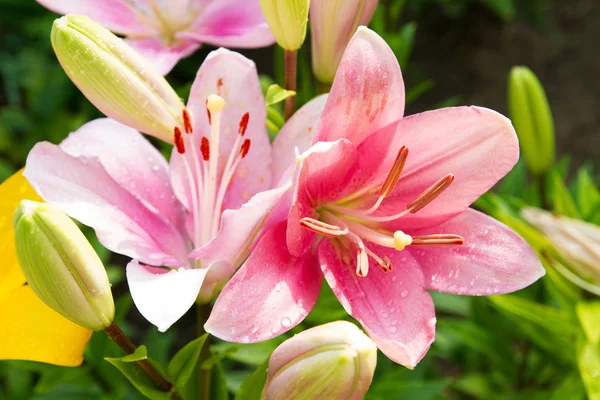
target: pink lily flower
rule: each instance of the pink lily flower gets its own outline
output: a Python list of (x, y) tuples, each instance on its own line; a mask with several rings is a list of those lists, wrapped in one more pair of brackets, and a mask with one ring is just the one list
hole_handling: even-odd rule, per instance
[(544, 276), (544, 270), (530, 246), (507, 226), (467, 207), (510, 170), (518, 159), (518, 142), (510, 121), (492, 110), (476, 107), (447, 108), (402, 118), (404, 106), (404, 87), (400, 69), (392, 51), (377, 34), (363, 27), (353, 37), (343, 57), (313, 140), (316, 144), (301, 156), (294, 175), (293, 197), (289, 214), (266, 232), (246, 262), (223, 289), (205, 326), (208, 332), (227, 341), (252, 342), (267, 340), (289, 330), (301, 322), (314, 306), (324, 277), (347, 312), (358, 320), (377, 346), (391, 359), (412, 369), (424, 355), (434, 339), (436, 321), (433, 303), (427, 290), (466, 295), (490, 295), (516, 291)]
[(297, 142), (305, 150), (311, 142), (302, 143), (302, 133), (312, 130), (311, 124), (319, 117), (301, 118), (316, 105), (321, 111), (323, 99), (319, 98), (310, 103), (285, 125), (273, 151), (266, 130), (266, 108), (254, 62), (223, 48), (211, 53), (202, 65), (193, 84), (187, 108), (182, 110), (184, 131), (174, 126), (174, 146), (169, 165), (156, 148), (137, 131), (109, 119), (99, 119), (86, 124), (57, 146), (47, 142), (39, 143), (29, 153), (24, 174), (41, 197), (59, 207), (72, 217), (95, 229), (100, 242), (110, 250), (134, 258), (127, 266), (127, 277), (133, 299), (141, 314), (164, 332), (198, 300), (206, 302), (212, 298), (247, 256), (268, 213), (290, 188), (289, 179), (283, 175), (294, 155), (293, 146)]
[(258, 0), (177, 0), (173, 1), (159, 0), (36, 0), (43, 6), (60, 14), (79, 14), (88, 16), (115, 33), (125, 36), (128, 44), (151, 61), (159, 72), (165, 75), (176, 65), (179, 60), (192, 54), (204, 43), (215, 46), (246, 48), (264, 47), (273, 44), (275, 40), (263, 16)]

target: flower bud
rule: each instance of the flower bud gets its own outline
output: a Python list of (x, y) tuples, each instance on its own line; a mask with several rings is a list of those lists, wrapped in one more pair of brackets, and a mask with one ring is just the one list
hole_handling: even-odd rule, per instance
[(113, 322), (115, 309), (110, 287), (104, 266), (92, 247), (75, 223), (59, 209), (49, 204), (23, 200), (17, 208), (14, 215), (14, 227), (17, 256), (28, 283), (43, 302), (64, 317), (81, 326), (91, 330), (103, 330)]
[(268, 400), (292, 399), (299, 400), (322, 399), (362, 399), (370, 386), (376, 365), (377, 357), (377, 348), (370, 338), (351, 322), (337, 321), (307, 330), (282, 343), (272, 354), (269, 363), (267, 381), (261, 397)]
[(524, 218), (547, 238), (558, 253), (580, 277), (588, 281), (593, 281), (596, 285), (600, 285), (600, 227), (583, 221), (553, 214), (544, 210), (530, 207), (522, 209), (521, 213)]
[(368, 25), (378, 4), (378, 0), (332, 0), (324, 1), (312, 1), (310, 9), (312, 65), (314, 75), (322, 83), (332, 83), (343, 54), (350, 40), (360, 25)]
[(294, 51), (299, 49), (304, 42), (306, 35), (310, 0), (259, 0), (263, 14), (278, 44), (286, 50)]
[(508, 90), (509, 108), (510, 116), (520, 141), (520, 146), (529, 170), (535, 175), (541, 175), (553, 166), (555, 155), (555, 149), (554, 126), (551, 111), (543, 87), (533, 72), (528, 67), (515, 67), (510, 71)]
[(184, 104), (163, 76), (159, 74), (151, 64), (123, 41), (88, 17), (71, 14), (55, 20), (51, 34), (51, 42), (59, 62), (69, 77), (87, 98), (92, 103), (107, 116), (147, 134), (154, 136), (172, 144), (174, 127), (182, 125), (181, 116)]

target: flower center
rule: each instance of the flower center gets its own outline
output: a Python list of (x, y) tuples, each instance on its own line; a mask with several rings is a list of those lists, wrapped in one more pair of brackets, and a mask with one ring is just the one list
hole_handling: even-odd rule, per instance
[[(400, 251), (409, 246), (451, 246), (464, 244), (464, 240), (461, 236), (453, 234), (438, 234), (415, 236), (411, 236), (400, 230), (392, 232), (383, 224), (399, 219), (409, 214), (413, 214), (421, 210), (437, 198), (454, 181), (454, 176), (450, 174), (444, 176), (409, 203), (402, 212), (391, 215), (373, 215), (380, 207), (385, 200), (394, 190), (399, 181), (408, 156), (408, 149), (404, 145), (398, 153), (394, 163), (383, 184), (376, 188), (366, 188), (338, 202), (321, 206), (316, 209), (318, 219), (307, 217), (301, 219), (300, 224), (305, 228), (324, 236), (328, 237), (336, 242), (336, 247), (345, 261), (350, 262), (350, 255), (354, 255), (356, 259), (356, 273), (360, 278), (368, 274), (369, 258), (373, 259), (382, 270), (388, 273), (393, 267), (388, 257), (381, 257), (368, 247), (365, 241)], [(366, 204), (373, 204), (366, 208), (362, 208)]]
[(231, 182), (235, 172), (242, 159), (246, 157), (250, 149), (251, 142), (250, 138), (244, 138), (250, 117), (249, 113), (245, 113), (241, 118), (237, 135), (224, 167), (219, 164), (219, 145), (222, 111), (225, 105), (225, 99), (213, 93), (206, 100), (206, 108), (210, 129), (210, 135), (200, 137), (198, 141), (193, 139), (195, 134), (190, 116), (187, 110), (182, 110), (183, 131), (178, 125), (174, 129), (174, 144), (181, 158), (189, 184), (192, 207), (194, 233), (193, 242), (195, 248), (200, 247), (216, 235), (218, 230), (226, 191)]

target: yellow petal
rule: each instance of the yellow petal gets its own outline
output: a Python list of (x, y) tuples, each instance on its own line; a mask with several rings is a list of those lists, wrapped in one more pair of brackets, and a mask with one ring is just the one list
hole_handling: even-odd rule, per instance
[(49, 308), (38, 298), (30, 287), (26, 285), (14, 290), (0, 301), (0, 359), (12, 359), (38, 361), (64, 366), (76, 366), (82, 363), (84, 349), (91, 336), (92, 332), (69, 321)]
[(20, 286), (26, 281), (18, 263), (16, 256), (12, 218), (14, 212), (21, 200), (26, 199), (30, 200), (41, 201), (39, 197), (23, 176), (20, 170), (0, 185), (0, 255), (2, 255), (2, 261), (0, 264), (0, 299), (14, 289)]
[(25, 279), (16, 256), (12, 218), (14, 211), (21, 200), (25, 199), (39, 201), (41, 200), (19, 171), (0, 185), (0, 254), (2, 258), (0, 265), (0, 359), (11, 359), (39, 361), (65, 366), (79, 366), (83, 359), (83, 352), (92, 332), (76, 325), (49, 308), (36, 296), (31, 288), (25, 285)]

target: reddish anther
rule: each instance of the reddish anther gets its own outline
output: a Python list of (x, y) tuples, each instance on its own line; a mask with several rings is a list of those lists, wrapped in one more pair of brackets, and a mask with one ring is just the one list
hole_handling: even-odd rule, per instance
[(449, 246), (464, 245), (464, 239), (462, 236), (453, 234), (432, 234), (434, 235), (413, 236), (411, 245), (420, 246)]
[(179, 154), (184, 154), (185, 152), (185, 146), (183, 138), (181, 129), (180, 128), (176, 126), (174, 129), (174, 143), (177, 150)]
[(407, 205), (407, 209), (412, 213), (416, 213), (434, 200), (453, 182), (454, 178), (453, 174), (448, 174), (423, 192), (420, 196)]
[(188, 133), (188, 134), (193, 132), (193, 129), (191, 119), (189, 112), (185, 109), (183, 109), (182, 114), (182, 116), (184, 124), (185, 132)]
[(380, 196), (387, 197), (395, 188), (399, 180), (407, 158), (408, 154), (408, 149), (406, 146), (402, 146), (398, 153), (394, 163), (384, 183), (381, 187), (380, 192)]
[(250, 145), (251, 143), (250, 139), (246, 139), (241, 146), (240, 151), (241, 157), (244, 158), (248, 153), (250, 149)]
[(203, 158), (204, 161), (208, 161), (210, 158), (210, 143), (208, 138), (204, 136), (201, 139), (201, 143), (200, 148)]
[(208, 98), (206, 101), (206, 110), (209, 124), (212, 124), (211, 112), (210, 111), (208, 108)]
[(250, 117), (248, 112), (246, 112), (242, 117), (239, 124), (239, 129), (238, 133), (242, 136), (244, 136), (245, 132), (246, 132), (249, 121), (249, 117)]
[(217, 81), (217, 94), (221, 96), (221, 91), (223, 84), (223, 79), (221, 78), (220, 77)]

